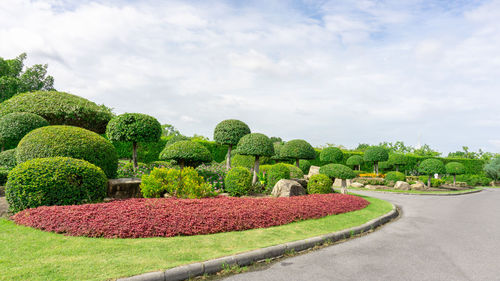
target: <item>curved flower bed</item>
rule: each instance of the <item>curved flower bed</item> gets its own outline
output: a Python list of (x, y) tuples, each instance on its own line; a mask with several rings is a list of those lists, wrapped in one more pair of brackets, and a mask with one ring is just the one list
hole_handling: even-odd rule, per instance
[(350, 195), (332, 194), (317, 194), (285, 198), (247, 198), (221, 197), (202, 199), (130, 199), (106, 203), (64, 206), (44, 206), (19, 212), (13, 218), (17, 224), (28, 226), (43, 230), (74, 236), (117, 238), (164, 237), (183, 235), (194, 235), (243, 230), (281, 225), (296, 221), (322, 217), (361, 209), (367, 206), (369, 202), (359, 197)]

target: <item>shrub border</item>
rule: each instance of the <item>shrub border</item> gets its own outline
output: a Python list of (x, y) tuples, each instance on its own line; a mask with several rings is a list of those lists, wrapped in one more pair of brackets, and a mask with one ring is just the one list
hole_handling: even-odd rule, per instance
[[(379, 190), (368, 190), (370, 189), (364, 190), (360, 189), (356, 189), (349, 187), (348, 188), (349, 191), (370, 191), (378, 193), (392, 194), (407, 195), (430, 196), (455, 196), (471, 194), (480, 192), (484, 190), (485, 189), (481, 187), (479, 188), (480, 189), (461, 192), (452, 192), (432, 193), (430, 192), (426, 193), (418, 193), (398, 192), (394, 192)], [(436, 192), (440, 192), (442, 191), (438, 191)]]

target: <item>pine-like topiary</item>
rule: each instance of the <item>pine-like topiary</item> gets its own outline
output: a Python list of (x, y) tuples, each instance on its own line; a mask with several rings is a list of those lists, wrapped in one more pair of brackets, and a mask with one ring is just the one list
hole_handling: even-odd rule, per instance
[(232, 196), (238, 196), (247, 195), (252, 185), (252, 175), (248, 169), (243, 167), (234, 167), (230, 170), (229, 170), (224, 180), (225, 187), (225, 191), (229, 193)]
[(101, 168), (108, 178), (114, 178), (118, 167), (118, 157), (114, 146), (108, 140), (94, 132), (82, 128), (71, 126), (48, 126), (36, 129), (27, 134), (19, 143), (16, 149), (16, 160), (18, 164), (35, 158), (56, 157), (68, 157), (85, 160)]
[(297, 167), (300, 167), (299, 160), (302, 159), (316, 159), (316, 153), (314, 149), (307, 141), (299, 139), (295, 139), (287, 142), (285, 144), (281, 149), (280, 153), (280, 157), (291, 159), (294, 159)]
[(307, 188), (308, 194), (323, 194), (332, 193), (333, 191), (332, 186), (333, 182), (332, 181), (327, 175), (321, 174), (316, 174), (311, 176), (308, 183)]
[(450, 162), (445, 165), (445, 167), (446, 173), (449, 174), (453, 175), (453, 186), (456, 186), (456, 175), (463, 174), (466, 172), (465, 167), (463, 164), (456, 162)]
[(212, 161), (212, 157), (209, 150), (202, 145), (196, 142), (190, 141), (180, 141), (165, 147), (165, 148), (160, 154), (160, 159), (165, 160), (176, 160), (179, 164), (182, 170), (185, 165), (188, 166), (195, 167), (202, 163), (208, 162)]
[(374, 172), (378, 175), (379, 171), (378, 167), (378, 163), (383, 161), (387, 161), (389, 157), (387, 150), (385, 148), (378, 146), (370, 146), (372, 147), (367, 148), (365, 152), (364, 153), (364, 161), (371, 162), (375, 163), (374, 164)]
[(438, 159), (426, 159), (419, 164), (418, 171), (421, 175), (422, 174), (428, 175), (428, 186), (430, 189), (431, 185), (431, 177), (435, 174), (444, 174), (446, 171), (445, 167), (442, 161)]
[(363, 157), (359, 155), (354, 155), (350, 157), (349, 157), (346, 162), (346, 165), (349, 166), (357, 167), (357, 170), (361, 170), (360, 167), (363, 162)]
[(26, 134), (35, 129), (41, 127), (47, 126), (50, 124), (42, 117), (32, 113), (22, 112), (13, 112), (15, 113), (10, 113), (4, 116), (0, 119), (0, 142), (2, 147), (2, 151), (5, 149), (11, 149), (16, 147), (19, 142)]
[(231, 153), (233, 146), (237, 145), (240, 139), (251, 132), (247, 124), (239, 120), (232, 119), (228, 119), (220, 122), (216, 127), (214, 131), (214, 139), (218, 144), (228, 145), (228, 152), (226, 158), (226, 170), (229, 170), (231, 167)]
[(388, 163), (393, 166), (395, 167), (396, 171), (399, 171), (399, 167), (402, 165), (404, 165), (407, 163), (407, 159), (405, 155), (399, 154), (390, 154), (389, 156)]
[(325, 147), (320, 153), (320, 161), (326, 163), (338, 163), (342, 162), (343, 158), (343, 153), (339, 148), (335, 147)]
[(256, 183), (259, 170), (260, 157), (265, 156), (274, 156), (274, 148), (272, 143), (268, 137), (263, 134), (259, 133), (250, 133), (241, 138), (238, 144), (237, 153), (243, 155), (250, 155), (255, 156), (255, 160), (253, 172), (252, 186)]
[(339, 178), (342, 179), (342, 193), (345, 194), (347, 193), (346, 185), (346, 179), (351, 179), (355, 177), (356, 177), (356, 175), (352, 169), (344, 165), (340, 164), (328, 164), (321, 167), (320, 168), (320, 174), (323, 174), (329, 177), (335, 182), (335, 178)]

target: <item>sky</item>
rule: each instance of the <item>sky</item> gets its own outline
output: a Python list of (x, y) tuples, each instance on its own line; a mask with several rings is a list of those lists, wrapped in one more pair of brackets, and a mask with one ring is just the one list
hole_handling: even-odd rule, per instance
[(171, 124), (186, 135), (203, 135), (212, 139), (215, 126), (224, 119), (239, 119), (248, 124), (253, 132), (280, 137), (284, 140), (305, 139), (314, 146), (333, 144), (354, 148), (360, 143), (374, 144), (401, 141), (408, 145), (427, 144), (445, 154), (465, 147), (500, 153), (500, 21), (500, 1), (397, 0), (393, 1), (311, 1), (164, 1), (100, 0), (92, 1), (46, 0), (0, 0), (0, 58), (13, 58), (24, 52), (28, 54), (27, 65), (47, 63), (57, 90), (72, 93), (112, 108), (115, 113), (138, 112), (154, 116), (163, 124)]

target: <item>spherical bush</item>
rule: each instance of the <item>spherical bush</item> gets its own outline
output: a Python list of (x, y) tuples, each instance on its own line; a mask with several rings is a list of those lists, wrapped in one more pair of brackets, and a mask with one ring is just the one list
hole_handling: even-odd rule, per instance
[(214, 131), (214, 140), (218, 143), (228, 145), (236, 145), (242, 137), (250, 133), (250, 129), (247, 124), (239, 120), (232, 119), (228, 119), (220, 122), (216, 127)]
[(252, 185), (252, 175), (248, 169), (243, 167), (235, 167), (229, 170), (224, 180), (225, 187), (225, 191), (229, 193), (232, 196), (238, 196), (247, 195)]
[(401, 154), (390, 154), (389, 157), (388, 162), (392, 165), (402, 165), (406, 164), (407, 160), (406, 156)]
[(448, 174), (455, 175), (464, 174), (466, 170), (464, 165), (458, 162), (450, 162), (445, 165), (446, 173)]
[(406, 176), (403, 173), (395, 171), (391, 171), (393, 172), (388, 172), (385, 176), (385, 181), (387, 182), (391, 181), (395, 183), (395, 182), (400, 181), (404, 181), (406, 180)]
[(307, 141), (299, 139), (295, 139), (287, 142), (285, 144), (281, 149), (280, 154), (281, 157), (293, 159), (316, 159), (316, 153), (314, 149)]
[(351, 166), (357, 166), (362, 165), (363, 161), (363, 157), (359, 155), (354, 155), (350, 157), (349, 157), (346, 162), (346, 165)]
[(30, 160), (20, 164), (13, 169), (9, 174), (6, 189), (6, 198), (9, 203), (11, 211), (18, 212), (27, 208), (34, 208), (39, 206), (62, 205), (69, 205), (94, 202), (102, 200), (106, 195), (107, 181), (106, 176), (100, 168), (86, 161), (67, 157), (55, 157), (51, 158), (42, 158)]
[(16, 159), (16, 149), (11, 149), (0, 152), (0, 166), (10, 169), (14, 168), (17, 164)]
[(109, 109), (103, 106), (100, 106), (90, 101), (78, 96), (62, 92), (52, 91), (38, 91), (19, 94), (1, 103), (0, 104), (0, 116), (4, 116), (10, 113), (17, 112), (27, 112), (36, 114), (46, 119), (50, 125), (70, 125), (84, 128), (102, 134), (105, 132), (107, 123), (114, 116)]
[(307, 190), (309, 194), (321, 194), (332, 193), (333, 191), (332, 186), (333, 182), (332, 181), (327, 175), (321, 174), (315, 174), (317, 175), (312, 175), (309, 181), (307, 186)]
[(439, 174), (443, 174), (446, 172), (445, 167), (442, 161), (438, 159), (427, 159), (423, 161), (422, 161), (419, 166), (418, 168), (418, 172), (425, 175)]
[(273, 144), (268, 137), (263, 134), (259, 133), (251, 133), (242, 137), (238, 143), (237, 149), (237, 153), (242, 155), (265, 156), (274, 156), (274, 149)]
[(273, 165), (269, 170), (267, 174), (267, 187), (268, 189), (272, 189), (279, 180), (284, 179), (290, 179), (290, 171), (286, 164), (280, 163)]
[(160, 159), (165, 160), (175, 160), (180, 163), (184, 162), (185, 165), (194, 167), (202, 163), (212, 161), (212, 156), (210, 152), (207, 148), (200, 144), (196, 142), (190, 141), (179, 141), (177, 142), (165, 147), (165, 148), (160, 154)]
[(17, 163), (21, 163), (36, 158), (55, 157), (59, 156), (85, 160), (101, 168), (108, 178), (114, 178), (118, 167), (118, 160), (115, 148), (110, 142), (103, 137), (91, 131), (82, 128), (70, 126), (48, 126), (36, 129), (27, 134), (20, 142), (16, 150), (16, 157)]
[(162, 132), (161, 124), (153, 117), (145, 114), (135, 113), (125, 113), (111, 119), (108, 124), (106, 130), (106, 134), (109, 139), (113, 141), (136, 142), (156, 142), (160, 139)]
[(364, 161), (375, 162), (387, 161), (389, 157), (387, 150), (385, 148), (377, 146), (373, 146), (368, 148), (367, 148), (365, 152), (364, 153)]
[(356, 175), (352, 169), (344, 165), (340, 164), (328, 164), (321, 167), (320, 168), (320, 174), (323, 174), (331, 178), (350, 179), (354, 178)]
[(343, 158), (343, 153), (339, 148), (335, 147), (328, 147), (323, 149), (320, 153), (320, 161), (328, 163), (338, 163), (342, 162)]
[(10, 113), (4, 116), (0, 119), (0, 142), (4, 149), (8, 149), (15, 148), (19, 142), (26, 134), (35, 129), (49, 125), (49, 123), (42, 117), (32, 113), (22, 112), (13, 112), (15, 113)]

